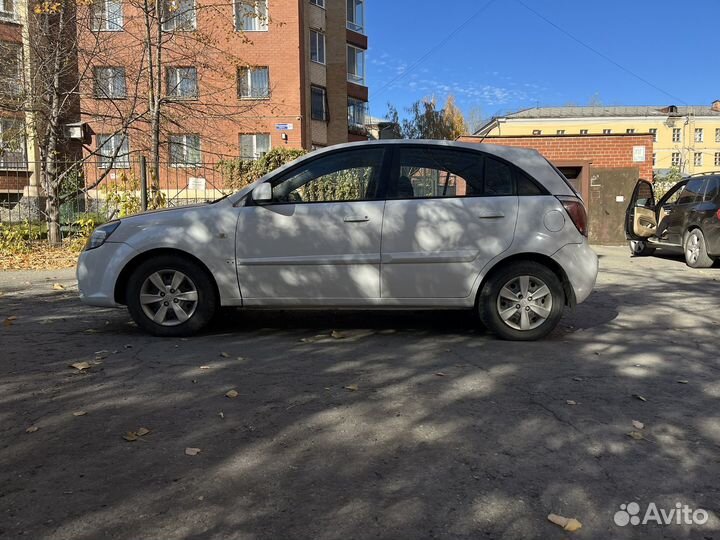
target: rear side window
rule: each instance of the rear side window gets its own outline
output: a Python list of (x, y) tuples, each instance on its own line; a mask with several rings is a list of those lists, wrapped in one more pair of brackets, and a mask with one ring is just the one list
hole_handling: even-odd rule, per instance
[(489, 156), (485, 158), (485, 184), (484, 195), (489, 196), (506, 196), (513, 195), (514, 188), (513, 181), (513, 169), (508, 165)]
[(541, 195), (545, 194), (541, 188), (527, 175), (521, 171), (517, 171), (516, 175), (517, 189), (517, 194), (520, 196), (528, 196)]
[(700, 178), (691, 180), (687, 183), (679, 197), (676, 204), (691, 204), (700, 201), (705, 185), (705, 179)]
[(704, 201), (713, 201), (718, 198), (718, 196), (720, 193), (720, 177), (713, 177), (709, 179), (704, 198)]

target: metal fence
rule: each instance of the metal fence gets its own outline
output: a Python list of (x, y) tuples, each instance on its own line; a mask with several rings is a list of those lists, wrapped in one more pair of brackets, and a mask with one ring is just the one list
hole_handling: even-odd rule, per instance
[[(232, 191), (230, 184), (231, 179), (222, 164), (228, 161), (220, 158), (195, 164), (161, 163), (158, 176), (152, 173), (153, 169), (142, 156), (118, 162), (110, 169), (101, 161), (69, 162), (57, 163), (58, 170), (65, 173), (60, 189), (61, 199), (60, 214), (61, 228), (68, 235), (81, 218), (91, 218), (97, 223), (149, 209), (181, 206), (214, 200)], [(0, 167), (0, 228), (29, 224), (41, 226), (47, 222), (46, 203), (47, 198), (43, 189), (39, 162), (21, 162), (15, 163), (1, 162)]]

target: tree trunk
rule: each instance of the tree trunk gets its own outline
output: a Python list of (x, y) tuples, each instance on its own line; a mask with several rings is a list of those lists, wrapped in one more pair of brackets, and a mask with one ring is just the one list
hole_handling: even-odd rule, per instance
[(48, 241), (51, 246), (58, 246), (62, 245), (62, 235), (60, 225), (60, 203), (58, 189), (52, 189), (47, 193), (46, 206), (46, 210), (48, 229)]

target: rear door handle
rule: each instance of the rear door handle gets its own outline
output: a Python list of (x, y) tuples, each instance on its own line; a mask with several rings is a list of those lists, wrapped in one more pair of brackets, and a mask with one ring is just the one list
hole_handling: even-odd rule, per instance
[(355, 216), (351, 215), (344, 218), (344, 222), (349, 223), (364, 222), (368, 222), (370, 217), (366, 216)]

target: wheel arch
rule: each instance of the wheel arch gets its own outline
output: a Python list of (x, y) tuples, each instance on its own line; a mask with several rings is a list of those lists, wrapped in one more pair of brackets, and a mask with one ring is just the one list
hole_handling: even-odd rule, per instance
[(220, 299), (219, 289), (216, 281), (212, 273), (204, 262), (195, 256), (185, 251), (174, 248), (156, 248), (141, 253), (126, 263), (119, 275), (114, 288), (114, 296), (115, 302), (122, 305), (126, 304), (125, 294), (130, 276), (139, 265), (155, 257), (171, 255), (181, 257), (191, 261), (199, 266), (206, 274), (212, 283), (217, 298)]
[(483, 276), (476, 293), (475, 300), (475, 307), (477, 308), (480, 297), (488, 279), (503, 268), (510, 264), (517, 262), (532, 262), (541, 264), (553, 272), (558, 278), (562, 285), (565, 298), (565, 305), (573, 308), (576, 304), (575, 294), (569, 279), (562, 266), (550, 257), (546, 255), (538, 253), (518, 253), (505, 258), (495, 263)]

